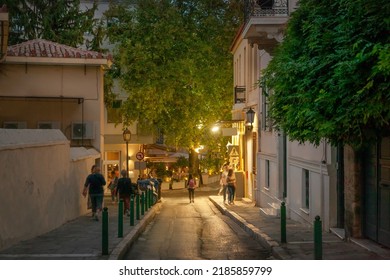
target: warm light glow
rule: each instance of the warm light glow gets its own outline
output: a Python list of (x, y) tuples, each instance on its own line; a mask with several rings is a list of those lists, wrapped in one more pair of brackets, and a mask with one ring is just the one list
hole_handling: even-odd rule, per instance
[(204, 147), (205, 146), (201, 145), (200, 146), (194, 149), (196, 153), (199, 153), (201, 149), (202, 151), (204, 149)]
[(212, 127), (211, 131), (214, 133), (218, 132), (220, 129), (220, 127), (216, 125)]

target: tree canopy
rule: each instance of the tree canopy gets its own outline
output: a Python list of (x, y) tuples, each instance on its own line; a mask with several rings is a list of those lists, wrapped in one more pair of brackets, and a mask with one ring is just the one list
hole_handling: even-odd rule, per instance
[(266, 70), (262, 80), (273, 92), (270, 97), (270, 116), (273, 120), (276, 128), (283, 130), (292, 140), (307, 141), (318, 144), (323, 138), (334, 144), (343, 143), (359, 148), (374, 141), (380, 134), (389, 133), (390, 105), (389, 79), (390, 75), (390, 50), (389, 41), (390, 19), (390, 2), (386, 0), (329, 0), (325, 1), (301, 0), (297, 9), (292, 15), (288, 23), (285, 38)]
[(11, 45), (34, 39), (44, 39), (74, 47), (78, 47), (84, 43), (84, 35), (87, 33), (93, 33), (98, 30), (96, 21), (94, 18), (94, 14), (97, 7), (96, 2), (91, 9), (80, 10), (80, 0), (59, 0), (55, 1), (47, 0), (4, 0), (3, 3), (6, 4), (9, 11), (10, 21), (10, 29), (9, 44)]
[(232, 103), (233, 74), (232, 59), (229, 49), (242, 14), (240, 0), (175, 0), (142, 0), (113, 5), (106, 15), (109, 23), (108, 34), (111, 42), (117, 46), (114, 52), (114, 66), (111, 72), (112, 77), (119, 79), (123, 89), (129, 94), (123, 108), (125, 126), (137, 120), (139, 125), (151, 129), (156, 126), (163, 131), (166, 143), (184, 147), (190, 147), (197, 144), (199, 137), (205, 133), (199, 127), (207, 127), (218, 119), (229, 119)]

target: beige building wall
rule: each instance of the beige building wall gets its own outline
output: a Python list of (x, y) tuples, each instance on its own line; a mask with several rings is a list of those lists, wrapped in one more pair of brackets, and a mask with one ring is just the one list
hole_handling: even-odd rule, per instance
[[(277, 214), (281, 201), (286, 200), (289, 218), (312, 224), (316, 215), (322, 217), (324, 230), (335, 225), (335, 212), (331, 209), (336, 208), (335, 193), (336, 186), (335, 173), (335, 158), (331, 146), (322, 142), (318, 148), (307, 143), (302, 145), (294, 141), (287, 141), (285, 147), (282, 133), (273, 129), (265, 129), (264, 116), (268, 115), (264, 110), (263, 89), (258, 87), (256, 83), (261, 76), (262, 71), (267, 67), (272, 58), (271, 52), (278, 42), (282, 42), (282, 31), (287, 18), (275, 16), (259, 15), (252, 15), (238, 33), (233, 43), (231, 50), (234, 56), (234, 76), (235, 86), (246, 86), (246, 104), (235, 104), (232, 111), (233, 116), (238, 115), (240, 110), (251, 107), (255, 110), (256, 114), (255, 126), (253, 132), (257, 132), (257, 149), (256, 162), (253, 162), (254, 147), (252, 142), (254, 138), (248, 136), (254, 134), (248, 132), (241, 138), (246, 155), (243, 159), (245, 166), (247, 192), (259, 207), (264, 209), (266, 213)], [(288, 1), (289, 14), (295, 9), (297, 1)], [(254, 165), (257, 171), (255, 176), (251, 176), (250, 170)], [(308, 183), (309, 191), (306, 191), (306, 183)], [(271, 37), (276, 40), (271, 43)], [(284, 190), (285, 179), (287, 184)], [(283, 197), (286, 190), (287, 196)], [(309, 207), (305, 206), (309, 201)]]
[[(4, 128), (4, 122), (21, 122), (26, 124), (25, 128), (37, 128), (40, 122), (51, 122), (66, 135), (68, 139), (72, 141), (72, 123), (86, 122), (88, 126), (88, 137), (82, 140), (84, 145), (90, 145), (104, 153), (104, 130), (103, 73), (101, 66), (85, 65), (72, 65), (12, 64), (2, 64), (2, 77), (0, 77), (0, 125)], [(73, 140), (71, 145), (81, 145), (81, 139)]]
[(240, 157), (237, 171), (242, 172), (242, 182), (239, 187), (241, 196), (255, 201), (255, 194), (258, 184), (254, 170), (257, 165), (257, 159), (253, 155), (257, 153), (258, 147), (258, 137), (254, 136), (254, 132), (257, 135), (258, 126), (259, 90), (257, 83), (259, 75), (258, 69), (259, 59), (259, 52), (256, 46), (249, 44), (248, 40), (242, 38), (241, 34), (238, 34), (231, 50), (233, 54), (234, 64), (234, 86), (245, 87), (245, 102), (241, 103), (235, 102), (232, 109), (233, 119), (239, 120), (245, 120), (246, 112), (251, 108), (256, 112), (252, 130), (250, 130), (248, 125), (244, 121), (242, 129), (238, 129), (238, 134), (232, 137), (232, 141), (233, 145), (240, 145)]
[(87, 201), (81, 194), (85, 179), (95, 161), (100, 155), (94, 151), (90, 151), (83, 148), (71, 148), (67, 139), (60, 130), (0, 129), (0, 175), (4, 183), (0, 185), (0, 238), (0, 249), (8, 247), (20, 241), (34, 237), (54, 229), (66, 222), (87, 213)]

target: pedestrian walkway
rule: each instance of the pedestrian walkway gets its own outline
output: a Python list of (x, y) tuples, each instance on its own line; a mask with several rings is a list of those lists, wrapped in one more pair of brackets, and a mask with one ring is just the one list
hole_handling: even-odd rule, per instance
[[(222, 196), (210, 196), (209, 198), (223, 214), (227, 215), (237, 223), (255, 239), (256, 239), (263, 245), (271, 250), (275, 259), (314, 260), (314, 232), (312, 227), (287, 219), (286, 230), (286, 239), (287, 243), (281, 244), (281, 227), (280, 218), (275, 216), (266, 216), (260, 213), (260, 207), (255, 207), (254, 204), (240, 200), (231, 205), (224, 204)], [(323, 247), (322, 248), (322, 259), (327, 260), (390, 260), (390, 250), (382, 247), (375, 243), (368, 240), (358, 240), (344, 241), (334, 234), (329, 232), (322, 232)]]
[(68, 259), (73, 260), (83, 259), (92, 260), (119, 259), (125, 253), (127, 248), (133, 243), (144, 228), (154, 217), (160, 208), (162, 203), (156, 204), (140, 215), (140, 220), (134, 219), (134, 226), (130, 226), (130, 218), (124, 215), (123, 230), (123, 237), (118, 237), (118, 206), (112, 202), (110, 197), (105, 197), (105, 205), (108, 209), (108, 249), (109, 255), (102, 255), (102, 221), (98, 222), (92, 219), (91, 213), (89, 213), (69, 222), (54, 230), (40, 236), (24, 241), (4, 250), (0, 251), (0, 259), (21, 260), (26, 260), (30, 259), (39, 260), (64, 260)]

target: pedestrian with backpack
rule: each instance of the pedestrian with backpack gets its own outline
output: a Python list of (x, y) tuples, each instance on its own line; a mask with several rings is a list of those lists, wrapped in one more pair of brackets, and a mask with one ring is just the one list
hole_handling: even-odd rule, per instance
[(196, 182), (195, 177), (194, 179), (191, 173), (189, 176), (189, 178), (187, 184), (188, 191), (189, 193), (189, 197), (190, 203), (193, 202), (194, 202), (194, 191), (196, 187)]

